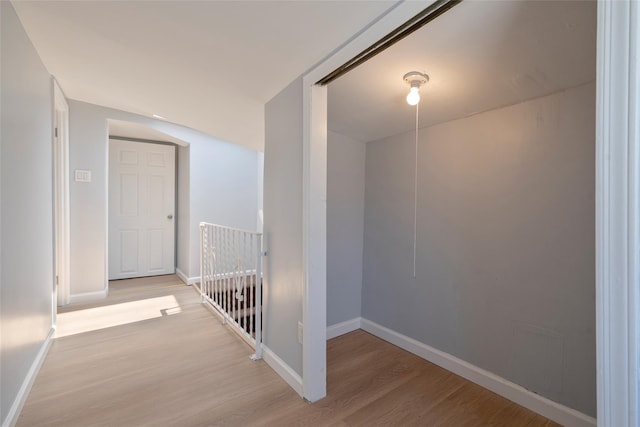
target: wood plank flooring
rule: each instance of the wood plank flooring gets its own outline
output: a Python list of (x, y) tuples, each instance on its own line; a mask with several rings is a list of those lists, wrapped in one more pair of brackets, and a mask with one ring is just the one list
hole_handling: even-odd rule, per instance
[(557, 426), (550, 421), (501, 397), (362, 331), (353, 332), (328, 341), (328, 396), (315, 404), (306, 403), (262, 361), (254, 362), (249, 359), (252, 350), (203, 306), (193, 289), (184, 285), (174, 276), (159, 277), (111, 282), (109, 297), (98, 303), (65, 307), (59, 314), (60, 337), (55, 339), (18, 421), (19, 426), (415, 426)]

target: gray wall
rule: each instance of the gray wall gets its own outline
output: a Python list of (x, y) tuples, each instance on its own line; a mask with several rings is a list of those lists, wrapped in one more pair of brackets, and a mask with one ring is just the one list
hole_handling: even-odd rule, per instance
[(191, 236), (190, 229), (190, 202), (189, 198), (190, 182), (190, 147), (178, 146), (177, 151), (178, 158), (177, 177), (177, 252), (176, 256), (177, 260), (176, 268), (186, 275), (190, 270), (190, 242)]
[(329, 130), (328, 134), (327, 175), (327, 325), (331, 326), (361, 316), (362, 268), (363, 258), (364, 209), (366, 144)]
[(1, 26), (1, 82), (0, 165), (2, 202), (1, 206), (0, 329), (1, 342), (0, 357), (0, 423), (4, 424), (27, 374), (52, 327), (53, 282), (52, 169), (52, 108), (51, 79), (20, 23), (10, 2), (3, 0), (0, 4)]
[(199, 245), (199, 222), (204, 221), (252, 231), (257, 231), (258, 193), (258, 180), (260, 152), (238, 145), (210, 138), (206, 140), (191, 138), (190, 143), (190, 182), (191, 252), (189, 277), (200, 276)]
[[(72, 296), (85, 293), (98, 292), (106, 289), (107, 275), (107, 192), (108, 127), (106, 119), (100, 110), (89, 105), (69, 100), (69, 161), (70, 177), (69, 184), (70, 198), (69, 202), (70, 216), (70, 292)], [(76, 169), (91, 170), (93, 180), (89, 183), (74, 182), (73, 176)]]
[(366, 170), (365, 241), (362, 312), (366, 318), (502, 376), (548, 398), (595, 417), (596, 408), (595, 323), (595, 193), (595, 83), (549, 96), (420, 130), (417, 277), (412, 279), (413, 186), (414, 132), (367, 144)]
[(265, 108), (264, 201), (264, 225), (265, 245), (268, 255), (264, 259), (264, 292), (265, 318), (264, 343), (297, 373), (302, 375), (302, 349), (297, 340), (297, 323), (302, 317), (302, 121), (302, 79), (298, 78), (268, 103)]
[[(183, 192), (188, 185), (188, 209), (179, 209), (182, 213), (188, 212), (189, 218), (187, 225), (178, 217), (178, 239), (184, 239), (185, 226), (189, 231), (187, 244), (184, 240), (177, 242), (179, 266), (187, 268), (183, 272), (190, 277), (199, 277), (199, 221), (206, 221), (255, 231), (258, 206), (259, 153), (248, 148), (217, 139), (195, 130), (142, 116), (77, 101), (69, 101), (70, 111), (70, 170), (81, 169), (92, 169), (92, 183), (70, 183), (71, 236), (71, 295), (104, 291), (107, 282), (106, 263), (107, 245), (107, 164), (108, 132), (107, 119), (123, 120), (144, 124), (190, 144), (188, 150), (179, 149), (179, 161), (181, 165), (187, 160), (181, 154), (188, 153), (188, 182), (182, 170), (178, 172), (178, 189)], [(178, 196), (179, 208), (185, 201), (183, 194)]]

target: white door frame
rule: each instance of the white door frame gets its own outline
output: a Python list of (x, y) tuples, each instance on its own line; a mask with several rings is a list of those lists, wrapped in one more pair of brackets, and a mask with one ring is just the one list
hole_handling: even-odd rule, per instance
[(410, 1), (397, 3), (389, 10), (387, 14), (345, 44), (329, 57), (303, 77), (303, 311), (303, 397), (313, 403), (326, 395), (326, 236), (327, 105), (327, 86), (319, 86), (315, 83), (404, 23), (427, 7), (431, 2)]
[(640, 4), (636, 1), (600, 1), (598, 5), (596, 158), (596, 315), (598, 407), (598, 424), (602, 426), (636, 426), (640, 424), (638, 409), (638, 346), (639, 330), (638, 315), (640, 292), (640, 70)]
[[(639, 3), (634, 1), (603, 0), (599, 2), (598, 12), (596, 154), (596, 309), (598, 425), (604, 426), (639, 425), (638, 406), (638, 324), (640, 261), (640, 153), (640, 20)], [(303, 359), (303, 396), (311, 402), (326, 396), (326, 97), (326, 88), (314, 85), (317, 81), (415, 15), (429, 4), (421, 2), (402, 2), (303, 77), (304, 126), (303, 131)]]
[(69, 108), (65, 97), (56, 80), (52, 78), (53, 94), (53, 147), (52, 151), (53, 159), (53, 165), (54, 245), (55, 270), (54, 275), (54, 305), (63, 306), (69, 303), (70, 297), (70, 274), (69, 202)]
[(167, 274), (175, 274), (177, 267), (177, 258), (178, 242), (177, 238), (178, 198), (178, 187), (177, 183), (178, 175), (178, 144), (170, 142), (160, 141), (130, 137), (114, 136), (109, 135), (107, 142), (107, 233), (106, 268), (107, 290), (109, 281), (115, 279), (111, 279), (109, 258), (110, 258), (109, 240), (112, 224), (110, 213), (110, 205), (111, 189), (110, 185), (111, 175), (111, 166), (110, 159), (112, 142), (124, 142), (160, 146), (173, 147), (173, 160), (172, 165), (174, 177), (173, 183), (174, 189), (174, 196), (172, 199), (173, 207), (171, 215), (172, 219), (173, 230), (172, 234), (173, 238), (173, 273)]

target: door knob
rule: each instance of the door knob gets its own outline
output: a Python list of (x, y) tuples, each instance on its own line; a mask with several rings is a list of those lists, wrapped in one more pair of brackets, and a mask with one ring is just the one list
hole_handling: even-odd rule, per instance
[(171, 214), (167, 215), (167, 219), (171, 220), (172, 218), (173, 220), (173, 216), (174, 215)]

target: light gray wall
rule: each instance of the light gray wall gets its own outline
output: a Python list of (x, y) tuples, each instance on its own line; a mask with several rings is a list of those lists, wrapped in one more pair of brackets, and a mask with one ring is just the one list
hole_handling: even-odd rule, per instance
[(302, 79), (298, 78), (291, 84), (266, 104), (265, 112), (264, 197), (264, 224), (265, 248), (269, 253), (264, 259), (264, 292), (265, 318), (264, 343), (297, 373), (302, 375), (302, 349), (297, 340), (297, 322), (302, 319), (302, 128)]
[(364, 209), (366, 144), (329, 130), (328, 134), (327, 175), (327, 325), (331, 326), (361, 316), (362, 268), (363, 258)]
[(595, 180), (595, 84), (590, 84), (542, 98), (420, 130), (417, 277), (412, 279), (413, 186), (414, 136), (411, 132), (367, 145), (363, 297), (364, 317), (497, 374), (557, 402), (594, 416), (596, 411), (594, 232)]
[[(107, 164), (108, 132), (107, 119), (124, 120), (143, 124), (189, 143), (189, 180), (178, 170), (179, 190), (189, 185), (188, 201), (189, 227), (188, 255), (183, 253), (188, 244), (183, 241), (177, 243), (179, 263), (189, 267), (182, 271), (189, 277), (199, 277), (199, 221), (206, 221), (249, 230), (256, 230), (256, 214), (258, 207), (258, 169), (259, 153), (248, 148), (214, 138), (198, 131), (158, 120), (121, 111), (72, 100), (68, 102), (70, 107), (70, 169), (90, 169), (92, 173), (92, 183), (70, 183), (71, 236), (71, 291), (72, 295), (103, 291), (107, 283), (106, 263), (107, 209)], [(178, 219), (179, 229), (178, 238), (182, 238), (185, 225)], [(179, 206), (184, 202), (183, 195), (178, 200)], [(186, 152), (180, 149), (179, 154)]]
[(187, 274), (190, 270), (189, 262), (190, 254), (190, 202), (189, 198), (190, 180), (190, 146), (185, 147), (179, 146), (177, 149), (178, 160), (177, 175), (177, 233), (177, 263), (176, 268), (180, 270), (182, 273)]
[(209, 138), (207, 141), (191, 140), (190, 151), (190, 198), (191, 236), (190, 277), (199, 276), (199, 223), (203, 221), (252, 231), (256, 231), (256, 220), (258, 208), (258, 193), (259, 153), (246, 147)]
[[(105, 290), (107, 279), (107, 207), (108, 127), (106, 119), (99, 109), (86, 104), (69, 100), (69, 161), (70, 175), (69, 186), (70, 198), (69, 202), (70, 218), (70, 294), (75, 295)], [(77, 182), (73, 179), (75, 169), (91, 170), (91, 183)]]
[(51, 79), (25, 32), (10, 2), (3, 0), (0, 4), (1, 26), (0, 41), (1, 71), (1, 118), (0, 129), (1, 187), (2, 201), (1, 205), (0, 330), (1, 341), (0, 348), (0, 424), (4, 425), (9, 411), (52, 326), (53, 287), (52, 164), (52, 110)]

